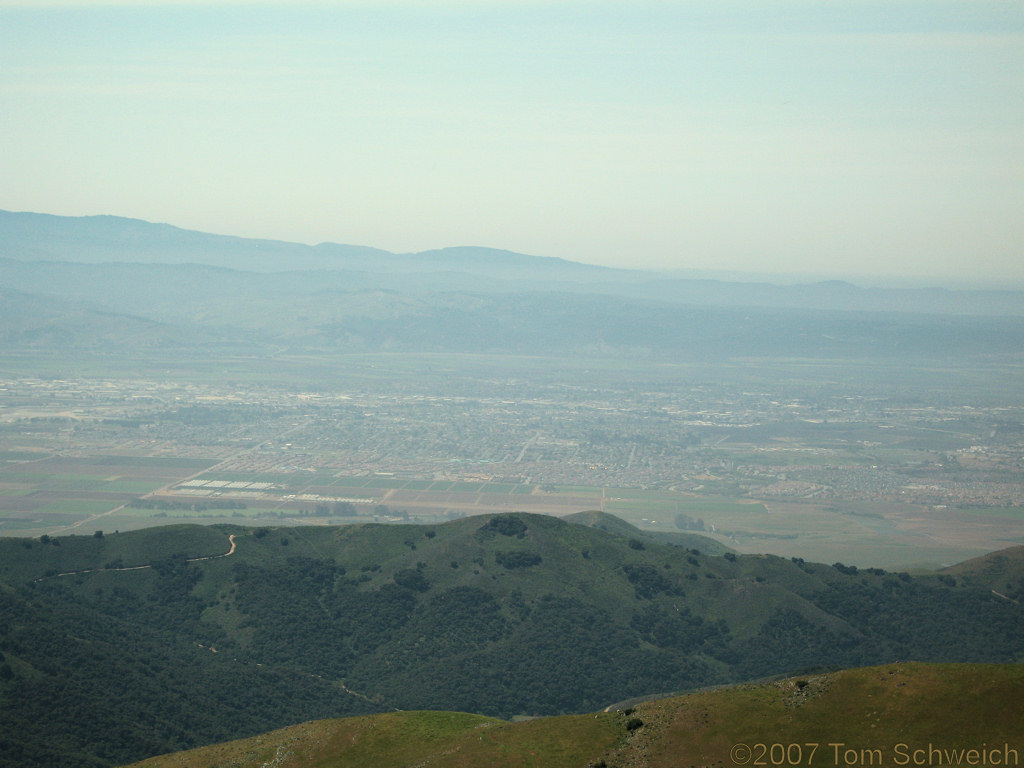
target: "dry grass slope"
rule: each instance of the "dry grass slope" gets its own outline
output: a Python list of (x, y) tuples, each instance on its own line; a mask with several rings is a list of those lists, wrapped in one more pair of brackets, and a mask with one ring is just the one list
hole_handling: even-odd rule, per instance
[(247, 739), (154, 758), (136, 764), (138, 768), (219, 768), (255, 766), (270, 768), (400, 768), (413, 765), (469, 768), (476, 766), (550, 766), (554, 768), (577, 768), (595, 748), (609, 750), (619, 742), (623, 730), (621, 713), (548, 718), (516, 723), (475, 715), (444, 712), (402, 712), (308, 723)]
[[(788, 679), (772, 683), (737, 686), (713, 692), (681, 697), (639, 706), (634, 714), (646, 722), (630, 743), (605, 757), (607, 765), (675, 768), (691, 766), (788, 765), (852, 768), (862, 766), (915, 766), (940, 764), (928, 747), (958, 751), (1008, 745), (1024, 760), (1024, 665), (950, 665), (896, 664)], [(913, 753), (924, 748), (925, 755)]]
[(901, 663), (726, 688), (644, 703), (626, 711), (546, 718), (516, 724), (470, 714), (439, 712), (404, 712), (308, 723), (247, 739), (147, 760), (135, 766), (149, 768), (396, 768), (415, 765), (436, 768), (526, 768), (583, 768), (588, 765), (627, 768), (704, 768), (799, 766), (826, 768), (895, 768), (946, 765), (1021, 765), (1024, 754), (1024, 665), (940, 665)]

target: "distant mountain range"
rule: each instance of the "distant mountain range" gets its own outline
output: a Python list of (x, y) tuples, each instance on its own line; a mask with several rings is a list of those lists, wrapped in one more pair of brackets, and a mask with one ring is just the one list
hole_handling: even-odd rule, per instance
[(112, 216), (64, 217), (43, 214), (0, 211), (0, 239), (7, 257), (28, 261), (69, 261), (82, 263), (195, 264), (250, 272), (343, 271), (388, 274), (456, 273), (508, 279), (541, 277), (550, 280), (613, 281), (625, 274), (641, 279), (651, 279), (651, 274), (576, 263), (557, 258), (533, 256), (483, 247), (455, 247), (410, 254), (397, 254), (371, 247), (325, 243), (314, 246), (288, 242), (217, 235), (181, 229), (174, 226)]
[(796, 285), (686, 278), (674, 274), (610, 268), (483, 247), (454, 247), (409, 254), (396, 254), (371, 247), (325, 243), (314, 246), (272, 240), (250, 239), (204, 233), (117, 216), (64, 217), (45, 214), (0, 211), (0, 258), (28, 262), (72, 262), (82, 264), (198, 265), (246, 272), (273, 273), (322, 271), (345, 274), (345, 279), (326, 277), (327, 285), (416, 291), (461, 290), (505, 293), (538, 290), (597, 293), (676, 303), (720, 306), (972, 314), (1024, 314), (1024, 290), (867, 289), (837, 280)]
[(315, 246), (213, 235), (111, 216), (71, 218), (40, 214), (0, 212), (0, 346), (7, 350), (186, 351), (190, 354), (409, 351), (497, 354), (627, 355), (700, 361), (771, 356), (832, 359), (897, 358), (987, 359), (1017, 355), (1024, 346), (1024, 291), (868, 289), (837, 281), (795, 285), (679, 279), (667, 274), (601, 267), (484, 248), (451, 248), (414, 254), (394, 254), (366, 247), (326, 244)]

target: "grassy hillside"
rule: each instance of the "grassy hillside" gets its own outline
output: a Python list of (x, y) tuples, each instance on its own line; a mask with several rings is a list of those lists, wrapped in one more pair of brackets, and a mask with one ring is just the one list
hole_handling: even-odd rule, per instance
[(983, 588), (988, 588), (1001, 597), (1019, 603), (1024, 601), (1024, 546), (1016, 546), (982, 556), (944, 569), (944, 573), (955, 577), (966, 583)]
[[(898, 659), (935, 662), (1018, 662), (1024, 660), (1024, 609), (971, 572), (915, 576), (764, 556), (713, 555), (622, 531), (625, 535), (555, 518), (518, 513), (468, 518), (436, 526), (393, 525), (269, 528), (178, 526), (102, 536), (71, 536), (45, 541), (0, 539), (0, 757), (18, 765), (108, 765), (313, 719), (399, 710), (455, 710), (505, 718), (595, 711), (617, 701), (818, 668), (882, 663)], [(1022, 576), (1021, 565), (1008, 556), (999, 578), (1011, 583)]]
[(594, 510), (570, 514), (562, 519), (577, 524), (597, 528), (604, 531), (629, 538), (634, 538), (678, 546), (688, 549), (698, 549), (702, 554), (721, 555), (734, 550), (711, 538), (695, 533), (652, 531), (643, 531), (630, 523), (612, 514)]
[(891, 664), (733, 687), (645, 703), (625, 711), (546, 718), (515, 724), (472, 715), (438, 712), (407, 712), (308, 723), (252, 738), (147, 760), (137, 765), (151, 768), (212, 768), (216, 766), (274, 765), (279, 767), (386, 768), (417, 764), (451, 768), (543, 766), (547, 768), (594, 766), (666, 768), (694, 765), (894, 766), (916, 764), (939, 765), (980, 757), (982, 762), (1016, 764), (1024, 750), (1020, 724), (1024, 718), (1024, 666)]

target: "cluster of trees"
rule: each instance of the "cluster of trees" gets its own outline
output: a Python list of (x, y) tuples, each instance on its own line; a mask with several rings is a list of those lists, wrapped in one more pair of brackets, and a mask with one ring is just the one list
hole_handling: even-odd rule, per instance
[(507, 514), (505, 515), (495, 515), (489, 521), (479, 528), (479, 535), (483, 538), (487, 538), (496, 534), (523, 539), (529, 528), (520, 516)]
[(678, 513), (675, 517), (674, 524), (678, 529), (686, 531), (705, 531), (705, 524), (703, 519), (695, 519), (683, 513)]
[(639, 564), (628, 563), (621, 568), (630, 582), (634, 585), (636, 597), (641, 600), (648, 600), (660, 594), (673, 595), (682, 597), (686, 594), (671, 582), (658, 568), (649, 564)]
[(543, 561), (542, 556), (536, 552), (520, 550), (513, 550), (509, 551), (499, 551), (495, 553), (495, 561), (500, 565), (507, 569), (511, 570), (519, 568), (525, 568), (538, 565)]
[(323, 503), (318, 503), (314, 510), (316, 515), (320, 517), (335, 516), (355, 516), (359, 514), (358, 510), (352, 502), (342, 501), (336, 501), (331, 504)]

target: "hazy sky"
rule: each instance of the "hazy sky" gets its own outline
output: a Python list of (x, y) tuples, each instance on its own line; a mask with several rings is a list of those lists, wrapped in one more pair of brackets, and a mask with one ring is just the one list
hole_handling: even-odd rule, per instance
[(601, 264), (666, 268), (830, 273), (1024, 281), (1024, 3), (1019, 0), (788, 0), (493, 2), (410, 0), (406, 2), (0, 2), (0, 208), (72, 215), (111, 213), (207, 231), (313, 243), (332, 240), (407, 252), (454, 245), (484, 245)]

